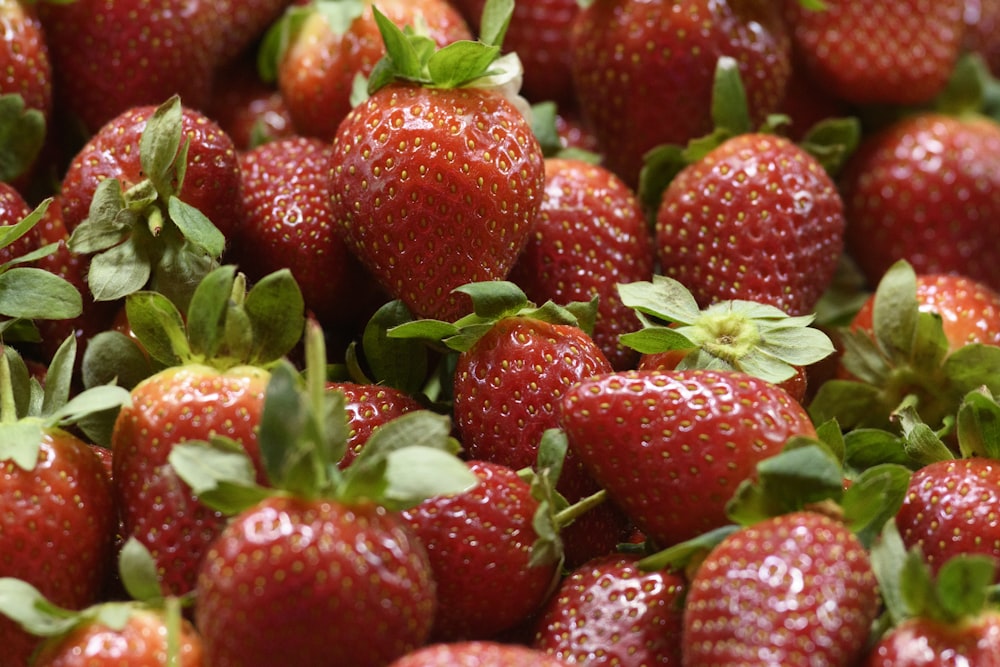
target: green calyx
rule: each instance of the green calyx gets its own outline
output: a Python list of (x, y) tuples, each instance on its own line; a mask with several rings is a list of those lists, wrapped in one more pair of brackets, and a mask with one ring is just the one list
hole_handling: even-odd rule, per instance
[(183, 185), (189, 142), (183, 138), (181, 101), (175, 95), (158, 107), (148, 120), (140, 140), (140, 159), (145, 179), (126, 189), (117, 179), (104, 179), (96, 190), (87, 217), (71, 234), (68, 247), (75, 253), (92, 254), (87, 282), (96, 301), (115, 300), (151, 285), (168, 295), (183, 308), (190, 297), (189, 288), (215, 267), (224, 249), (225, 238), (205, 214), (177, 197)]
[(18, 93), (0, 94), (0, 147), (0, 181), (9, 183), (25, 173), (34, 163), (44, 143), (46, 134), (46, 124), (44, 115), (39, 109), (26, 109), (23, 97)]
[(690, 292), (677, 280), (664, 276), (654, 276), (652, 280), (618, 285), (623, 304), (635, 310), (644, 328), (621, 336), (622, 343), (644, 354), (653, 354), (675, 350), (684, 354), (677, 368), (711, 368), (741, 371), (775, 383), (788, 379), (796, 373), (796, 366), (807, 366), (828, 356), (835, 350), (827, 334), (811, 326), (813, 316), (792, 317), (775, 307), (750, 301), (733, 300), (716, 303), (702, 310)]
[(136, 340), (116, 331), (101, 332), (90, 341), (84, 360), (83, 373), (86, 383), (99, 382), (114, 377), (127, 377), (131, 385), (163, 368), (187, 364), (203, 364), (221, 370), (243, 365), (268, 367), (291, 351), (301, 339), (305, 321), (305, 308), (301, 292), (289, 270), (284, 269), (265, 276), (248, 290), (245, 277), (231, 265), (224, 265), (208, 273), (194, 289), (186, 315), (182, 314), (173, 301), (158, 291), (143, 290), (128, 295), (125, 304), (129, 325)]
[(387, 337), (401, 339), (417, 339), (442, 346), (443, 351), (453, 351), (462, 352), (468, 350), (500, 320), (509, 317), (527, 317), (551, 323), (576, 326), (591, 333), (596, 318), (597, 300), (559, 305), (550, 301), (538, 306), (531, 302), (520, 287), (510, 281), (483, 281), (463, 285), (452, 291), (468, 294), (472, 301), (474, 312), (453, 322), (429, 319), (414, 320), (397, 325), (386, 332)]
[(966, 395), (980, 387), (985, 387), (995, 396), (1000, 390), (1000, 347), (982, 344), (965, 345), (951, 352), (938, 314), (919, 310), (915, 270), (904, 260), (900, 260), (885, 273), (875, 292), (871, 332), (844, 330), (841, 336), (844, 352), (841, 363), (856, 379), (832, 379), (823, 384), (809, 407), (810, 413), (817, 422), (835, 417), (843, 428), (875, 428), (899, 431), (893, 416), (905, 402), (911, 402), (923, 421), (937, 430), (953, 418)]
[(346, 504), (374, 502), (394, 510), (409, 508), (429, 497), (463, 492), (478, 483), (476, 477), (456, 455), (460, 447), (451, 435), (450, 419), (424, 410), (411, 412), (376, 429), (355, 460), (343, 471), (337, 465), (347, 448), (348, 428), (344, 393), (326, 388), (326, 358), (322, 332), (315, 322), (308, 323), (306, 335), (306, 370), (304, 379), (286, 360), (274, 366), (266, 392), (258, 439), (270, 487), (256, 485), (253, 465), (239, 445), (218, 437), (211, 442), (191, 442), (175, 446), (168, 460), (203, 503), (233, 515), (272, 495), (289, 495), (312, 499), (326, 498)]
[(22, 469), (30, 471), (36, 467), (41, 444), (46, 434), (73, 425), (83, 425), (86, 420), (94, 415), (113, 413), (130, 402), (130, 394), (126, 389), (112, 384), (97, 386), (71, 396), (73, 369), (76, 350), (76, 338), (71, 335), (62, 343), (53, 356), (44, 385), (30, 374), (24, 361), (13, 348), (6, 346), (0, 356), (0, 461), (9, 460)]
[(438, 49), (432, 39), (413, 26), (400, 29), (374, 6), (374, 15), (386, 48), (386, 55), (377, 63), (368, 79), (368, 95), (396, 80), (409, 81), (432, 87), (453, 88), (468, 86), (510, 89), (511, 96), (517, 95), (523, 71), (520, 61), (513, 52), (501, 56), (501, 48), (514, 8), (514, 0), (488, 0), (484, 7), (478, 40), (458, 40)]

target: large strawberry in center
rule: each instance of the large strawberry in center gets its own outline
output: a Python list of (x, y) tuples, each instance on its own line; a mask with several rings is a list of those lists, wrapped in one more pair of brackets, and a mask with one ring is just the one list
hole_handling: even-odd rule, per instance
[(513, 53), (497, 59), (506, 21), (483, 25), (481, 41), (458, 41), (434, 52), (424, 37), (404, 32), (375, 11), (388, 51), (369, 79), (369, 96), (342, 121), (335, 139), (331, 171), (333, 210), (346, 243), (388, 291), (402, 300), (418, 316), (453, 321), (469, 309), (453, 289), (466, 283), (505, 278), (528, 237), (539, 207), (544, 186), (543, 156), (515, 92), (520, 81), (520, 63)]

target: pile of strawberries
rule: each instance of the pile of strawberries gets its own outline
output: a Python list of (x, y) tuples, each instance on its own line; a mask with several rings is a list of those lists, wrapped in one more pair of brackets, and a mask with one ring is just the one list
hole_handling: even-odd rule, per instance
[(515, 666), (753, 665), (902, 667), (997, 664), (1000, 645), (1000, 249), (992, 227), (1000, 213), (1000, 0), (213, 0), (0, 0), (0, 333), (0, 667)]

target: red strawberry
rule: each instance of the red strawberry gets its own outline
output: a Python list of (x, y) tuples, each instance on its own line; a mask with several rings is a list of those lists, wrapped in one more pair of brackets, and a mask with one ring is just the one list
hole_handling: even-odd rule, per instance
[(734, 371), (689, 370), (685, 371), (631, 371), (603, 374), (582, 381), (563, 393), (559, 401), (560, 424), (569, 439), (570, 449), (593, 477), (644, 533), (660, 546), (669, 546), (728, 523), (725, 507), (741, 482), (754, 476), (757, 462), (780, 452), (788, 439), (795, 435), (816, 436), (808, 414), (787, 392), (764, 380)]
[(546, 182), (544, 195), (533, 235), (509, 275), (510, 280), (522, 287), (529, 298), (539, 303), (550, 300), (560, 304), (599, 298), (592, 337), (616, 369), (633, 367), (638, 355), (618, 342), (619, 335), (633, 330), (640, 324), (632, 311), (623, 304), (617, 290), (617, 284), (651, 279), (654, 261), (651, 236), (642, 206), (635, 194), (616, 176), (608, 170), (575, 159), (547, 158), (545, 162)]
[(966, 0), (965, 5), (964, 17), (965, 25), (963, 44), (964, 50), (978, 54), (983, 58), (991, 73), (1000, 73), (1000, 42), (997, 38), (997, 29), (1000, 24), (1000, 3), (996, 0)]
[(540, 538), (532, 524), (540, 503), (532, 495), (531, 485), (508, 466), (483, 461), (472, 461), (467, 464), (480, 480), (474, 488), (455, 496), (431, 498), (402, 513), (428, 554), (437, 588), (438, 605), (431, 640), (448, 641), (491, 638), (517, 625), (542, 606), (559, 574), (559, 559), (550, 558), (535, 564), (532, 547)]
[(816, 159), (786, 138), (750, 132), (730, 138), (697, 161), (684, 168), (668, 185), (656, 215), (656, 246), (662, 272), (687, 286), (702, 306), (725, 299), (741, 299), (773, 305), (793, 315), (809, 314), (832, 280), (843, 247), (844, 223), (843, 203), (835, 185)]
[(414, 398), (401, 390), (392, 387), (351, 382), (335, 382), (328, 385), (328, 390), (337, 390), (345, 395), (348, 418), (349, 436), (347, 449), (338, 464), (341, 468), (345, 468), (356, 459), (376, 428), (402, 415), (424, 407)]
[[(7, 227), (15, 225), (25, 219), (31, 212), (31, 208), (19, 190), (11, 184), (0, 182), (0, 226)], [(41, 246), (38, 241), (39, 233), (37, 225), (11, 244), (0, 249), (0, 262), (6, 263), (23, 256)], [(50, 205), (48, 210), (56, 207)]]
[(302, 137), (290, 137), (272, 141), (240, 155), (246, 218), (228, 252), (244, 270), (251, 281), (283, 268), (289, 268), (300, 287), (307, 307), (326, 328), (354, 332), (385, 298), (336, 232), (329, 193), (329, 161), (333, 151), (328, 142)]
[(544, 653), (521, 645), (488, 641), (464, 641), (464, 642), (432, 644), (418, 649), (392, 662), (389, 667), (564, 667), (568, 664)]
[(871, 284), (875, 284), (896, 260), (907, 259), (918, 273), (959, 273), (1000, 290), (1000, 259), (992, 236), (982, 222), (1000, 214), (1000, 168), (995, 157), (1000, 151), (1000, 126), (991, 120), (976, 116), (953, 116), (925, 113), (908, 117), (866, 137), (846, 165), (840, 179), (847, 221), (846, 248)]
[[(580, 11), (571, 27), (572, 71), (582, 114), (597, 136), (608, 167), (635, 188), (645, 152), (661, 144), (684, 144), (690, 139), (702, 136), (712, 130), (710, 111), (714, 70), (720, 56), (729, 55), (737, 61), (746, 87), (752, 120), (759, 122), (776, 109), (784, 96), (790, 69), (790, 43), (779, 7), (775, 3), (717, 2), (706, 0), (686, 0), (680, 3), (661, 3), (638, 0), (596, 0)], [(670, 109), (671, 122), (663, 122), (664, 109)]]
[(1000, 465), (996, 460), (976, 457), (954, 460), (936, 461), (921, 467), (912, 474), (907, 493), (896, 515), (896, 524), (906, 548), (919, 547), (931, 573), (936, 575), (942, 565), (954, 556), (961, 554), (982, 554), (1000, 559), (1000, 521), (992, 510), (1000, 500)]
[[(416, 316), (453, 321), (466, 312), (469, 306), (453, 288), (471, 282), (504, 279), (527, 240), (540, 205), (544, 183), (542, 152), (526, 119), (499, 86), (509, 86), (517, 80), (518, 69), (511, 59), (489, 62), (496, 45), (468, 41), (460, 49), (442, 50), (433, 71), (424, 64), (389, 56), (383, 63), (409, 63), (413, 70), (402, 74), (429, 83), (431, 70), (439, 78), (437, 86), (422, 85), (409, 81), (391, 81), (391, 70), (371, 81), (371, 95), (345, 118), (334, 141), (331, 180), (334, 213), (347, 244), (387, 291), (403, 301)], [(383, 17), (379, 27), (388, 35), (399, 33), (395, 46), (404, 41), (401, 31)], [(452, 68), (468, 64), (472, 52), (479, 53), (482, 69)], [(476, 79), (488, 87), (460, 85)], [(497, 73), (483, 77), (490, 66)]]
[(848, 101), (859, 104), (916, 104), (926, 102), (942, 90), (951, 73), (962, 45), (964, 0), (881, 2), (848, 1), (828, 3), (823, 10), (808, 9), (798, 0), (786, 0), (796, 60), (821, 87)]
[(255, 60), (244, 58), (236, 61), (220, 73), (210, 101), (205, 110), (205, 114), (216, 122), (225, 134), (231, 138), (237, 151), (245, 151), (271, 140), (293, 136), (296, 132), (286, 105), (280, 93), (275, 86), (262, 80), (257, 71)]
[(987, 610), (974, 618), (963, 618), (960, 622), (952, 624), (921, 618), (913, 618), (899, 624), (883, 635), (871, 650), (867, 659), (859, 664), (863, 667), (937, 667), (947, 665), (975, 665), (979, 667), (996, 667), (1000, 653), (1000, 613), (996, 610)]
[[(356, 76), (368, 76), (386, 51), (372, 10), (373, 0), (314, 0), (291, 8), (280, 23), (271, 28), (272, 40), (262, 57), (274, 59), (276, 81), (298, 132), (330, 141), (336, 136), (339, 124), (352, 108), (351, 94)], [(439, 47), (458, 40), (471, 40), (470, 30), (458, 12), (446, 0), (386, 0), (374, 3), (389, 20), (401, 27), (423, 22), (427, 35)]]
[(609, 554), (579, 566), (564, 578), (539, 619), (533, 646), (572, 664), (637, 666), (644, 665), (680, 665), (681, 652), (682, 600), (688, 586), (681, 575), (661, 570), (643, 571), (638, 566), (638, 555)]
[(801, 511), (766, 519), (732, 533), (709, 552), (694, 574), (685, 601), (683, 628), (683, 660), (686, 665), (719, 664), (763, 665), (767, 664), (853, 666), (863, 655), (871, 625), (881, 608), (876, 580), (868, 554), (859, 539), (842, 523), (817, 512)]

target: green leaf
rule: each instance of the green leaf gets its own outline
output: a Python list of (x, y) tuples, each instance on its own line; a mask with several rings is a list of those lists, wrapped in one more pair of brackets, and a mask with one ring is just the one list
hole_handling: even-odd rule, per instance
[(180, 97), (174, 94), (158, 107), (148, 119), (140, 139), (140, 159), (143, 173), (152, 183), (156, 191), (164, 198), (174, 194), (174, 165), (182, 139), (182, 107)]
[(0, 314), (13, 318), (61, 320), (76, 317), (82, 313), (82, 298), (77, 288), (63, 278), (45, 270), (31, 267), (16, 267), (0, 273)]
[[(38, 224), (53, 201), (51, 196), (40, 203), (26, 216), (18, 222), (12, 225), (8, 225), (0, 226), (0, 248), (7, 247), (23, 236)], [(2, 104), (3, 96), (0, 96), (0, 104)]]
[(486, 72), (499, 55), (500, 51), (499, 47), (472, 41), (460, 40), (451, 43), (436, 51), (429, 59), (427, 63), (428, 74), (435, 85), (444, 88), (454, 88), (480, 77)]
[(133, 237), (94, 256), (91, 260), (88, 276), (88, 282), (93, 298), (97, 301), (113, 301), (143, 289), (148, 283), (152, 269), (151, 259), (144, 248), (134, 241)]
[(252, 506), (273, 494), (272, 490), (256, 485), (253, 462), (239, 444), (231, 440), (217, 437), (210, 442), (187, 441), (174, 446), (168, 456), (168, 461), (183, 481), (191, 487), (193, 493), (204, 504), (228, 515), (234, 515)]
[(365, 359), (375, 379), (387, 385), (411, 394), (418, 393), (426, 380), (428, 369), (428, 350), (420, 339), (396, 338), (390, 337), (387, 332), (391, 329), (406, 322), (412, 321), (412, 314), (400, 300), (392, 300), (380, 307), (374, 314), (366, 325), (362, 335), (362, 342)]
[(969, 392), (984, 386), (995, 395), (1000, 394), (1000, 347), (976, 343), (965, 344), (948, 356), (943, 365), (943, 372), (951, 384), (952, 390), (964, 396)]
[(844, 434), (845, 448), (845, 462), (851, 467), (858, 470), (864, 470), (883, 463), (900, 465), (912, 469), (918, 465), (907, 455), (902, 438), (896, 433), (876, 428), (859, 428), (851, 430)]
[(642, 571), (656, 571), (668, 569), (681, 570), (693, 559), (708, 553), (716, 546), (730, 535), (741, 530), (743, 526), (732, 524), (714, 529), (688, 540), (679, 543), (641, 559), (637, 565)]
[(478, 479), (463, 461), (451, 453), (434, 447), (418, 446), (407, 446), (387, 453), (385, 475), (387, 481), (384, 491), (383, 502), (387, 502), (389, 507), (398, 510), (412, 507), (431, 497), (460, 494), (472, 488), (478, 483)]
[(221, 257), (225, 247), (225, 238), (219, 230), (200, 210), (174, 196), (168, 198), (168, 207), (170, 218), (179, 229), (184, 238), (195, 247), (203, 251), (213, 258)]
[(462, 331), (459, 327), (449, 322), (427, 319), (407, 321), (390, 328), (386, 331), (386, 337), (390, 339), (436, 341), (442, 341), (457, 335)]
[(993, 397), (983, 390), (973, 390), (967, 394), (961, 405), (957, 414), (957, 435), (959, 447), (963, 457), (980, 456), (995, 460), (1000, 460), (1000, 405)]
[(0, 181), (10, 183), (23, 174), (34, 164), (45, 141), (46, 133), (46, 125), (44, 113), (40, 109), (25, 108), (24, 98), (18, 93), (0, 94), (0, 144), (3, 148), (0, 152)]
[(166, 366), (178, 365), (185, 359), (191, 358), (192, 353), (188, 343), (185, 323), (181, 314), (173, 303), (163, 295), (152, 291), (130, 293), (125, 303), (126, 312), (130, 328), (150, 357)]
[(277, 364), (272, 370), (266, 390), (258, 440), (264, 466), (271, 484), (279, 488), (287, 488), (286, 484), (294, 454), (292, 451), (296, 446), (304, 429), (306, 405), (298, 375), (288, 362)]
[(64, 405), (53, 412), (49, 418), (49, 422), (60, 425), (69, 425), (75, 423), (84, 416), (118, 408), (129, 405), (131, 401), (130, 392), (122, 387), (111, 385), (104, 385), (90, 388), (78, 393)]
[[(12, 421), (28, 416), (38, 416), (42, 410), (44, 392), (37, 380), (31, 375), (23, 358), (15, 348), (6, 344), (2, 349), (3, 358), (0, 362), (0, 369), (6, 372), (9, 378), (10, 388), (13, 394), (13, 402), (14, 414), (2, 414), (5, 421)], [(4, 380), (0, 379), (0, 389), (3, 389)]]
[(258, 281), (247, 294), (244, 305), (253, 329), (253, 349), (250, 357), (256, 364), (267, 364), (289, 353), (302, 338), (305, 322), (305, 305), (300, 288), (289, 270), (285, 269), (269, 274)]
[(23, 470), (30, 471), (34, 470), (38, 460), (38, 455), (44, 434), (43, 423), (37, 419), (22, 419), (18, 421), (0, 423), (0, 461), (11, 461)]
[(714, 126), (728, 137), (749, 133), (753, 129), (750, 117), (745, 89), (741, 79), (738, 63), (734, 58), (727, 56), (720, 56), (717, 62), (713, 83), (712, 102), (712, 115)]
[(694, 297), (686, 287), (675, 279), (659, 275), (654, 275), (652, 281), (640, 281), (618, 284), (617, 289), (623, 304), (639, 312), (667, 322), (690, 324), (700, 317), (701, 311)]
[(230, 304), (236, 278), (236, 267), (232, 265), (224, 265), (213, 270), (201, 280), (195, 289), (188, 307), (186, 326), (186, 333), (191, 352), (209, 358), (216, 356), (224, 338), (226, 317), (230, 309)]
[[(417, 51), (402, 30), (373, 5), (373, 15), (386, 48), (386, 59), (391, 65), (397, 77), (420, 81), (422, 77), (422, 64)], [(370, 93), (375, 91), (370, 88)]]
[(88, 217), (73, 230), (67, 243), (70, 250), (75, 253), (84, 254), (99, 252), (116, 246), (129, 237), (139, 220), (139, 216), (127, 208), (120, 182), (116, 179), (105, 179), (98, 184), (90, 204)]
[[(894, 520), (890, 518), (883, 529), (879, 539), (872, 544), (870, 551), (871, 562), (890, 621), (895, 625), (911, 615), (903, 590), (903, 570), (908, 558), (906, 548), (896, 527)], [(919, 557), (915, 565), (920, 566)]]
[(833, 418), (846, 430), (861, 426), (872, 427), (881, 427), (888, 424), (887, 418), (882, 406), (882, 399), (880, 388), (871, 384), (850, 380), (830, 379), (822, 384), (808, 407), (809, 414), (816, 424)]
[(312, 3), (312, 9), (322, 15), (334, 35), (343, 35), (350, 29), (355, 20), (362, 16), (367, 4), (361, 0), (319, 0)]
[(652, 148), (644, 155), (642, 167), (640, 171), (637, 193), (645, 210), (652, 212), (658, 211), (665, 191), (674, 178), (689, 164), (684, 146), (672, 144), (666, 144)]
[(513, 14), (515, 4), (514, 0), (487, 0), (484, 6), (479, 28), (479, 40), (485, 44), (501, 48)]
[(805, 136), (799, 143), (802, 148), (819, 161), (829, 175), (834, 178), (840, 173), (847, 160), (856, 150), (861, 138), (862, 129), (859, 119), (852, 117), (846, 118), (827, 118), (818, 122), (808, 130)]
[(85, 349), (81, 367), (81, 376), (85, 387), (114, 383), (127, 389), (131, 389), (142, 380), (150, 376), (162, 367), (153, 363), (132, 337), (116, 330), (110, 330), (98, 333), (89, 340)]
[(58, 608), (47, 600), (38, 589), (29, 583), (13, 577), (2, 577), (0, 581), (0, 613), (16, 622), (19, 626), (31, 634), (42, 637), (61, 635), (68, 631), (78, 623), (77, 615), (68, 610)]
[(988, 587), (994, 583), (997, 564), (993, 558), (979, 554), (959, 554), (945, 561), (938, 572), (935, 591), (938, 601), (948, 620), (956, 622), (966, 618), (973, 618), (979, 615), (986, 606)]
[(903, 361), (908, 360), (917, 327), (918, 305), (916, 294), (916, 276), (910, 264), (904, 260), (900, 260), (887, 270), (881, 279), (875, 293), (872, 316), (874, 330), (877, 341), (891, 359)]
[(871, 545), (884, 528), (885, 523), (896, 514), (907, 492), (911, 473), (909, 469), (900, 465), (886, 463), (873, 466), (863, 471), (845, 491), (840, 503), (851, 530), (867, 545)]
[(522, 289), (514, 283), (509, 281), (483, 281), (463, 285), (456, 288), (452, 291), (466, 294), (471, 298), (475, 315), (485, 320), (496, 320), (509, 315), (515, 314), (530, 304)]
[(155, 560), (146, 546), (133, 536), (128, 538), (121, 548), (119, 555), (118, 567), (121, 581), (132, 600), (151, 602), (162, 599), (162, 595), (157, 566)]
[(545, 157), (556, 156), (562, 149), (562, 142), (558, 134), (556, 122), (557, 118), (557, 106), (555, 102), (547, 101), (533, 104), (531, 108), (531, 127)]
[(936, 433), (925, 423), (921, 420), (911, 395), (891, 415), (899, 422), (904, 438), (904, 448), (908, 456), (919, 465), (923, 466), (937, 461), (954, 459), (952, 452)]

